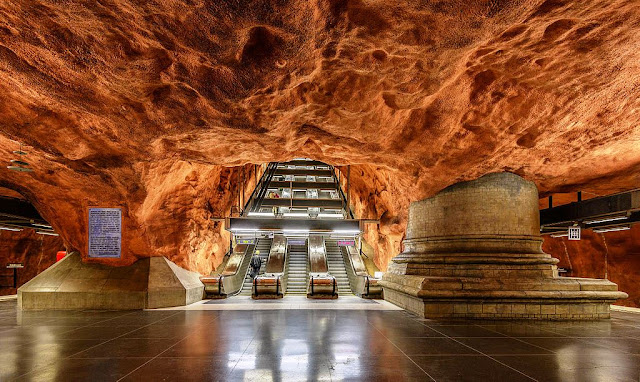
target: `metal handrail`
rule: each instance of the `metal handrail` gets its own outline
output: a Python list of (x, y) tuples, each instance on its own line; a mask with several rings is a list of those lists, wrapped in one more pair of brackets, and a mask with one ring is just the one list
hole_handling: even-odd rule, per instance
[(241, 215), (243, 217), (245, 210), (246, 212), (250, 204), (254, 199), (254, 195), (255, 195), (257, 191), (261, 190), (261, 188), (263, 184), (265, 179), (265, 175), (270, 171), (269, 167), (271, 164), (270, 162), (267, 168), (263, 173), (260, 178), (259, 182), (256, 185), (253, 191), (245, 204), (244, 208)]
[(350, 207), (347, 203), (347, 200), (341, 186), (339, 176), (336, 175), (336, 170), (334, 166), (330, 166), (334, 180), (338, 186), (338, 191), (340, 195), (342, 203), (347, 207), (343, 209), (345, 209), (347, 213), (347, 217), (349, 217), (353, 220), (355, 218), (353, 213)]
[(256, 197), (256, 201), (253, 206), (252, 210), (254, 212), (258, 211), (267, 192), (267, 187), (273, 177), (275, 172), (277, 168), (277, 162), (270, 162), (267, 170), (263, 175), (260, 185), (260, 189)]
[[(245, 274), (242, 280), (243, 280), (243, 284), (241, 285), (244, 285), (244, 280), (246, 279), (247, 275), (248, 274), (251, 267), (249, 262), (249, 264), (245, 272)], [(258, 244), (259, 239), (257, 239), (251, 252), (251, 257), (254, 254)], [(237, 291), (231, 294), (228, 295), (230, 296), (235, 296), (241, 293), (243, 288), (241, 286)]]

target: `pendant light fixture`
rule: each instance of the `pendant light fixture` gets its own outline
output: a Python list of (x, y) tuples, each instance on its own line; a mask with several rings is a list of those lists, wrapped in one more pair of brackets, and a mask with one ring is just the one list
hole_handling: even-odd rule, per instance
[(24, 156), (28, 155), (28, 152), (23, 151), (22, 147), (22, 143), (20, 143), (20, 149), (13, 151), (14, 154), (19, 155), (19, 159), (14, 159), (10, 160), (11, 165), (7, 166), (9, 170), (21, 172), (33, 172), (33, 168), (30, 168), (30, 164), (24, 160)]

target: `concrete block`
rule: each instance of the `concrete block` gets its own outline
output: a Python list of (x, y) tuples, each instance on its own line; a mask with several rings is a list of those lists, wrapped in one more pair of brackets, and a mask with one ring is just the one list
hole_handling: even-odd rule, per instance
[(79, 253), (72, 253), (18, 289), (18, 304), (22, 310), (35, 310), (120, 309), (125, 310), (177, 306), (189, 304), (201, 300), (204, 292), (204, 286), (199, 279), (199, 274), (182, 269), (165, 258), (158, 257), (142, 259), (129, 266), (116, 268), (99, 264), (82, 263)]

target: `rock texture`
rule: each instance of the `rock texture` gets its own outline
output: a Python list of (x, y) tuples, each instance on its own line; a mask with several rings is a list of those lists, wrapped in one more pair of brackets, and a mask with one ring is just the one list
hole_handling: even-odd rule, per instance
[(635, 225), (630, 231), (611, 232), (598, 234), (591, 231), (583, 231), (581, 241), (570, 241), (565, 238), (545, 238), (543, 245), (543, 250), (559, 259), (558, 267), (568, 270), (566, 276), (600, 278), (607, 278), (618, 285), (620, 290), (625, 292), (630, 296), (626, 299), (618, 301), (617, 304), (634, 307), (640, 307), (640, 225)]
[(86, 206), (123, 206), (125, 215), (125, 255), (117, 265), (126, 265), (146, 256), (166, 256), (181, 266), (207, 274), (220, 261), (229, 237), (207, 217), (227, 215), (236, 195), (244, 165), (306, 156), (340, 166), (351, 164), (354, 206), (360, 217), (380, 218), (380, 229), (371, 227), (366, 236), (377, 249), (376, 263), (382, 268), (399, 251), (410, 201), (425, 198), (448, 185), (494, 171), (513, 171), (535, 182), (543, 193), (606, 185), (618, 190), (638, 185), (640, 124), (640, 7), (633, 1), (562, 0), (398, 2), (337, 0), (225, 2), (203, 0), (64, 2), (7, 0), (0, 4), (0, 158), (8, 161), (19, 140), (27, 145), (34, 173), (16, 173), (0, 168), (0, 184), (26, 196), (72, 248), (86, 253)]
[[(17, 278), (18, 287), (22, 285), (55, 263), (57, 251), (65, 250), (63, 242), (59, 237), (36, 234), (34, 230), (26, 229), (20, 232), (13, 232), (0, 230), (0, 274), (11, 277), (0, 277), (0, 285), (5, 286), (11, 285), (13, 281), (13, 270), (5, 268), (8, 263), (22, 263), (24, 268), (18, 269)], [(16, 288), (0, 287), (0, 295), (16, 294)]]

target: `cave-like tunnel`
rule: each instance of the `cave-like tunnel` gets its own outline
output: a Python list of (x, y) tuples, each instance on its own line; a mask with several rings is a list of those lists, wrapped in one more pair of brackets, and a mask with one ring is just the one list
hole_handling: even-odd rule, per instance
[(639, 380), (640, 370), (640, 122), (640, 5), (636, 1), (558, 0), (507, 1), (457, 0), (404, 2), (364, 0), (207, 1), (203, 0), (60, 2), (33, 0), (0, 3), (0, 364), (0, 380), (263, 380), (540, 380)]

